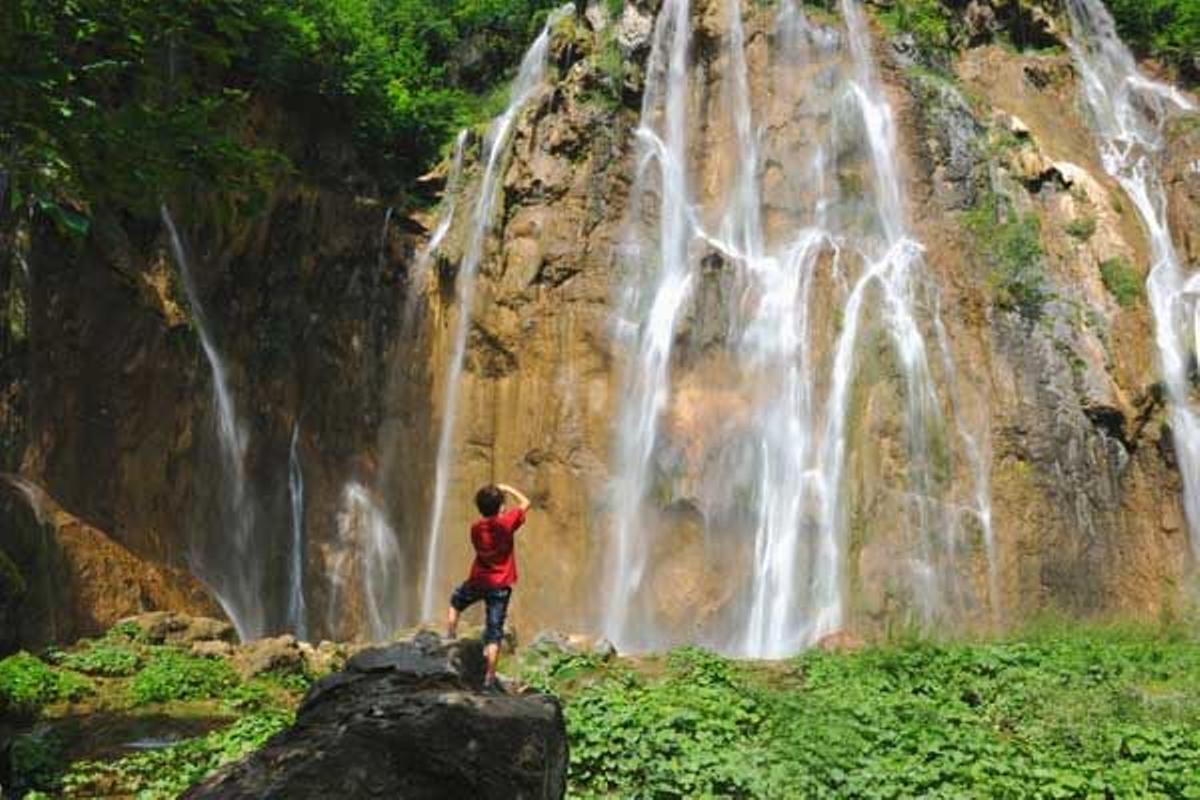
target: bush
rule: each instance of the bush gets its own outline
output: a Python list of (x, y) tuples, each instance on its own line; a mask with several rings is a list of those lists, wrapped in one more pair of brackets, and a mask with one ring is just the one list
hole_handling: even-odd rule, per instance
[(138, 705), (146, 703), (215, 698), (237, 685), (237, 677), (232, 668), (223, 660), (191, 656), (178, 650), (162, 649), (152, 657), (143, 670), (136, 675), (129, 687), (131, 700)]
[(1128, 308), (1136, 304), (1142, 296), (1142, 282), (1137, 272), (1127, 260), (1119, 256), (1103, 261), (1100, 265), (1101, 278), (1104, 285), (1120, 306)]

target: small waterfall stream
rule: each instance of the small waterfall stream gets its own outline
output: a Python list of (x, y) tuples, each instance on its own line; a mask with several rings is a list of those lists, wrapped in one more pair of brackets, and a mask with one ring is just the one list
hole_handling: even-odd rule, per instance
[(460, 385), (474, 305), (475, 288), (487, 238), (491, 230), (502, 164), (518, 114), (541, 87), (545, 76), (551, 29), (564, 15), (574, 10), (568, 5), (550, 15), (543, 29), (524, 57), (510, 92), (509, 106), (490, 125), (482, 147), (484, 168), (472, 214), (469, 241), (456, 279), (458, 316), (442, 395), (440, 432), (438, 442), (434, 489), (420, 594), (421, 619), (429, 619), (440, 610), (447, 588), (440, 581), (439, 560), (446, 503), (455, 452), (455, 436)]
[(288, 617), (292, 631), (299, 640), (308, 640), (307, 611), (305, 593), (305, 565), (306, 543), (304, 531), (305, 519), (305, 495), (304, 476), (298, 448), (300, 428), (298, 421), (293, 427), (289, 448), (288, 479), (292, 534), (289, 585)]
[[(160, 215), (169, 235), (169, 241), (200, 342), (212, 375), (213, 404), (216, 414), (218, 440), (222, 457), (221, 479), (224, 485), (224, 504), (221, 530), (208, 532), (208, 540), (218, 539), (218, 546), (209, 546), (193, 555), (193, 569), (214, 593), (243, 640), (257, 638), (267, 632), (264, 599), (263, 554), (254, 544), (256, 512), (245, 472), (245, 459), (248, 443), (245, 425), (237, 413), (228, 380), (226, 367), (213, 341), (211, 329), (190, 270), (186, 249), (167, 205), (160, 205)], [(216, 562), (214, 552), (219, 554), (220, 562)]]
[(1195, 112), (1195, 105), (1176, 89), (1142, 75), (1128, 48), (1120, 40), (1112, 17), (1100, 0), (1067, 0), (1073, 36), (1069, 45), (1081, 78), (1084, 99), (1089, 109), (1104, 169), (1117, 180), (1135, 206), (1145, 226), (1151, 249), (1152, 264), (1145, 287), (1154, 316), (1158, 359), (1170, 409), (1170, 421), (1183, 487), (1183, 499), (1194, 554), (1200, 558), (1200, 406), (1192, 400), (1189, 361), (1200, 354), (1200, 343), (1194, 331), (1200, 330), (1200, 273), (1188, 276), (1181, 264), (1168, 226), (1167, 199), (1158, 166), (1165, 146), (1163, 128), (1172, 112)]

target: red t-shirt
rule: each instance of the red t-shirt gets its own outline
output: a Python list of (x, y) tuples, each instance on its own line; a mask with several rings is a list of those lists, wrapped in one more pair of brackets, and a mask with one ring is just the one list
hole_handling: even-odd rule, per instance
[(525, 521), (525, 511), (518, 507), (491, 517), (480, 518), (471, 527), (471, 538), (476, 554), (467, 583), (474, 586), (487, 589), (505, 588), (517, 582), (517, 571), (514, 548), (514, 534)]

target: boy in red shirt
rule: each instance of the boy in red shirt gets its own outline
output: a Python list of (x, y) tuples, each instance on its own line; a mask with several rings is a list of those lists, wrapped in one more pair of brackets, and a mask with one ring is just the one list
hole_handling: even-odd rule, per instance
[[(455, 638), (458, 619), (461, 612), (481, 599), (486, 604), (486, 624), (483, 638), (486, 663), (485, 689), (497, 689), (496, 670), (505, 619), (513, 585), (518, 580), (514, 548), (514, 535), (524, 522), (530, 502), (521, 492), (505, 484), (483, 486), (476, 494), (475, 503), (482, 517), (471, 526), (471, 538), (476, 554), (468, 579), (453, 592), (450, 599), (447, 634), (449, 638)], [(517, 507), (502, 513), (505, 492), (517, 500)]]

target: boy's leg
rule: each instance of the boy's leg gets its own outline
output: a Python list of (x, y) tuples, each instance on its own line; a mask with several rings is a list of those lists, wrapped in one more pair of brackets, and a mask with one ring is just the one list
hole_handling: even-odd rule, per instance
[(450, 598), (449, 606), (447, 614), (447, 638), (454, 639), (457, 635), (457, 624), (461, 612), (474, 603), (481, 599), (481, 595), (465, 582), (455, 589)]
[(495, 686), (497, 669), (505, 619), (511, 594), (511, 587), (489, 591), (486, 596), (486, 625), (483, 637), (486, 667), (485, 678), (485, 686)]

